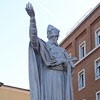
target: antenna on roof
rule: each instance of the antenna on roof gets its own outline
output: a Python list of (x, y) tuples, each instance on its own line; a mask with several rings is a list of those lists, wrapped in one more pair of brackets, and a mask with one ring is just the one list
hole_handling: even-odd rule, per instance
[(5, 83), (0, 82), (0, 87)]

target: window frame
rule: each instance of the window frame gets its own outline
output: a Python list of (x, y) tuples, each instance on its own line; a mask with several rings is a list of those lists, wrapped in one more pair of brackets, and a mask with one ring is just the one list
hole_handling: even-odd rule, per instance
[(97, 61), (99, 61), (100, 59), (100, 57), (98, 58), (94, 61), (94, 65), (95, 73), (95, 80), (96, 80), (100, 79), (100, 75), (98, 78), (97, 75)]
[[(79, 91), (85, 88), (86, 85), (85, 80), (86, 82), (85, 77), (85, 69), (82, 69), (82, 70), (78, 72), (78, 91)], [(81, 88), (79, 84), (80, 84), (79, 80), (80, 82), (80, 74), (83, 73), (83, 77), (84, 81), (83, 79), (84, 84), (83, 82), (84, 86), (82, 87)]]
[(72, 58), (72, 53), (69, 53), (68, 56), (70, 58)]
[(96, 100), (99, 100), (97, 96), (98, 96), (99, 93), (100, 95), (100, 90), (96, 92)]
[[(79, 59), (83, 59), (86, 55), (86, 42), (84, 40), (79, 46)], [(81, 54), (82, 56), (81, 49), (83, 46), (84, 48), (84, 56), (82, 58)]]
[(99, 30), (100, 32), (100, 26), (95, 32), (95, 45), (96, 47), (100, 45), (98, 42), (98, 34), (97, 34)]

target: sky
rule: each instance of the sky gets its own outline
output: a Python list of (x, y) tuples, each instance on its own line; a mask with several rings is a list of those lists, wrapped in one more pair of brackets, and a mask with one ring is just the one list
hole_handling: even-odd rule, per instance
[(58, 42), (59, 43), (68, 35), (69, 31), (73, 29), (73, 27), (79, 23), (99, 2), (100, 4), (100, 0), (1, 0), (0, 3), (0, 82), (2, 82), (6, 85), (27, 89), (29, 89), (28, 67), (28, 54), (29, 34), (29, 17), (26, 12), (25, 9), (26, 3), (31, 2), (35, 11), (36, 16), (36, 20), (38, 32), (38, 36), (44, 40), (45, 41), (47, 41), (47, 37), (46, 33), (48, 24), (50, 24), (60, 29), (60, 36)]

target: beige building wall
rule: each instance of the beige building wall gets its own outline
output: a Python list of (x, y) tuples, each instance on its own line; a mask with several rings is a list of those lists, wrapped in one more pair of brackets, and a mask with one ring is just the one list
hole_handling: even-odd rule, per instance
[(30, 100), (29, 95), (29, 90), (19, 88), (8, 86), (2, 85), (0, 88), (0, 100)]

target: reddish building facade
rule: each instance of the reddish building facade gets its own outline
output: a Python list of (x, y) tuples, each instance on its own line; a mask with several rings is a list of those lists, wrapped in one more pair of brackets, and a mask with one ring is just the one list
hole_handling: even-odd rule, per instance
[(71, 33), (62, 41), (60, 45), (64, 48), (69, 52), (71, 56), (75, 56), (79, 59), (78, 60), (75, 64), (73, 79), (74, 96), (75, 100), (100, 100), (100, 2), (84, 19), (77, 27), (73, 29)]

